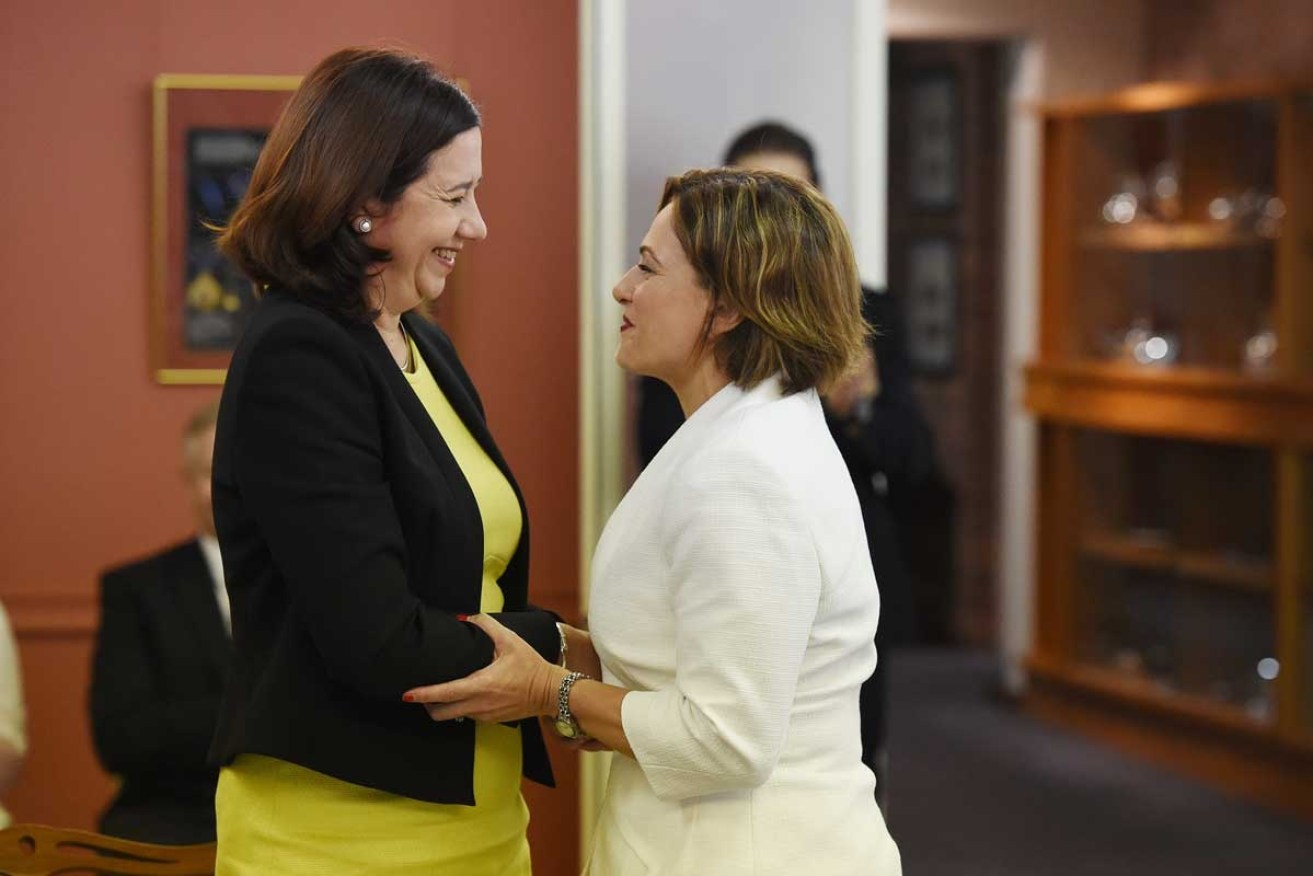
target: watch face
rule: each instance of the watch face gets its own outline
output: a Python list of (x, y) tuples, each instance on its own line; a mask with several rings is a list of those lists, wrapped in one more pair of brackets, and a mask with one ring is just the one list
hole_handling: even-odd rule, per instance
[(556, 719), (554, 725), (557, 733), (562, 737), (566, 739), (573, 739), (579, 736), (580, 732), (578, 726), (573, 722), (560, 719)]

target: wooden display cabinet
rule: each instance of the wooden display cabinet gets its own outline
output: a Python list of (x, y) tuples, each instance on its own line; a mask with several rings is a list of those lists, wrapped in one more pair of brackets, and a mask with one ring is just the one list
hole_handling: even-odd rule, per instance
[(1283, 85), (1224, 88), (1164, 83), (1044, 108), (1044, 230), (1039, 358), (1027, 367), (1027, 404), (1040, 423), (1037, 620), (1028, 708), (1244, 794), (1313, 816), (1313, 90)]

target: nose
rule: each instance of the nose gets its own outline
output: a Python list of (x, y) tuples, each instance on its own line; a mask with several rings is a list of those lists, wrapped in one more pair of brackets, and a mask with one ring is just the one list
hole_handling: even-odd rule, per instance
[(473, 204), (471, 214), (462, 221), (460, 228), (460, 235), (467, 240), (478, 241), (486, 238), (488, 230), (477, 204)]
[(613, 299), (618, 303), (623, 305), (628, 303), (631, 297), (632, 287), (630, 280), (633, 269), (625, 273), (613, 288), (612, 293)]

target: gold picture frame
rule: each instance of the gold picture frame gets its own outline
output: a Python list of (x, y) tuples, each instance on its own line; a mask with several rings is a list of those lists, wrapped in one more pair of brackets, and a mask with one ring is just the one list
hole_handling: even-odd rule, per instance
[(164, 74), (155, 77), (153, 90), (152, 290), (149, 319), (150, 366), (157, 382), (167, 385), (221, 384), (244, 317), (254, 301), (250, 285), (213, 247), (213, 235), (204, 224), (224, 222), (242, 194), (260, 147), (292, 92), (301, 84), (301, 76)]

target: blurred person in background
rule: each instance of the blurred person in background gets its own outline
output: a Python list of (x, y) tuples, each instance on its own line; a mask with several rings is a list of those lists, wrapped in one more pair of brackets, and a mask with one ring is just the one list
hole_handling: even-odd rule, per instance
[(489, 612), (551, 662), (561, 660), (570, 631), (528, 603), (529, 530), (523, 498), (490, 432), (478, 394), (445, 332), (415, 312), (437, 300), (463, 251), (488, 235), (475, 195), (483, 178), (481, 117), (468, 97), (424, 59), (385, 49), (345, 49), (326, 58), (307, 75), (268, 137), (244, 199), (219, 238), (219, 247), (263, 290), (227, 373), (218, 423), (214, 475), (215, 514), (232, 604), (235, 656), (212, 756), (222, 765), (217, 796), (218, 874), (363, 873), (528, 876), (531, 870), (521, 776), (551, 785), (552, 775), (539, 723), (431, 722), (423, 707), (402, 701), (404, 692), (418, 685), (465, 677), (493, 661), (494, 641), (466, 615)]
[[(883, 805), (887, 788), (887, 682), (890, 650), (917, 638), (914, 585), (904, 557), (897, 523), (889, 507), (889, 497), (911, 494), (927, 481), (934, 469), (933, 436), (915, 395), (899, 297), (889, 290), (863, 287), (863, 317), (874, 329), (857, 368), (829, 389), (822, 398), (829, 430), (846, 463), (861, 504), (867, 538), (881, 596), (881, 618), (877, 641), (881, 661), (862, 690), (863, 761), (877, 774), (877, 793)], [(746, 128), (732, 140), (723, 159), (726, 166), (778, 171), (820, 186), (820, 175), (813, 146), (802, 134), (782, 124), (768, 121)], [(639, 445), (646, 465), (683, 420), (675, 395), (659, 380), (644, 377), (639, 388)]]
[[(21, 669), (16, 646), (9, 620), (3, 604), (0, 604), (0, 801), (15, 784), (25, 759), (26, 747), (25, 712), (23, 696)], [(11, 824), (11, 815), (0, 804), (0, 830)]]
[(211, 504), (211, 470), (218, 402), (199, 409), (189, 420), (182, 436), (181, 469), (197, 536), (147, 558), (104, 572), (100, 587), (101, 618), (95, 647), (90, 694), (90, 711), (94, 741), (102, 766), (121, 780), (118, 792), (100, 819), (101, 833), (133, 840), (169, 844), (211, 843), (215, 838), (214, 796), (218, 772), (206, 762), (231, 657), (229, 607)]
[(813, 186), (781, 173), (723, 169), (670, 178), (636, 264), (612, 291), (623, 310), (616, 361), (626, 370), (659, 378), (673, 389), (687, 420), (639, 476), (606, 525), (593, 558), (589, 609), (592, 674), (554, 665), (490, 616), (474, 619), (497, 643), (497, 660), (469, 678), (411, 691), (439, 723), (472, 716), (483, 724), (534, 715), (551, 716), (561, 736), (615, 752), (587, 872), (600, 876), (650, 873), (785, 876), (802, 874), (900, 874), (899, 854), (874, 799), (875, 778), (862, 762), (858, 690), (875, 666), (880, 600), (865, 541), (861, 511), (846, 466), (828, 432), (818, 390), (835, 385), (866, 349), (860, 285), (847, 233), (839, 216)]

